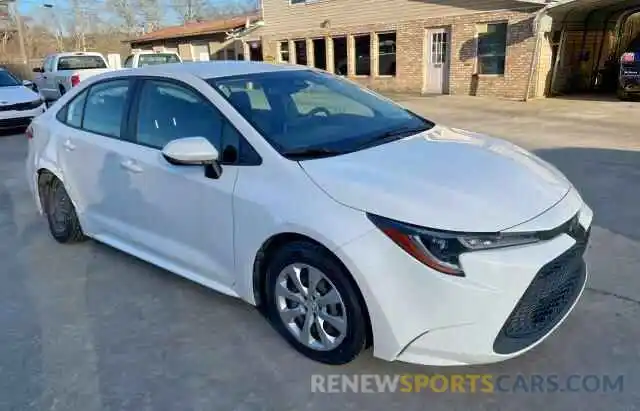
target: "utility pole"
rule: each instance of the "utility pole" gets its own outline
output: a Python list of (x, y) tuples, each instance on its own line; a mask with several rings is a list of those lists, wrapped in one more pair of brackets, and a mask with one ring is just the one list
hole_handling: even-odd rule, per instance
[(23, 64), (28, 64), (28, 62), (25, 45), (22, 21), (17, 5), (17, 0), (9, 0), (9, 6), (12, 6), (9, 13), (12, 13), (15, 19), (17, 28), (17, 32), (19, 40), (20, 51)]

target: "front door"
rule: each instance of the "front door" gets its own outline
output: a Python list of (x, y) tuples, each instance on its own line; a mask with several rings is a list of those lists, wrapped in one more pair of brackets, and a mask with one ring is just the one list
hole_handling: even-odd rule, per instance
[(126, 160), (131, 166), (131, 181), (140, 194), (131, 205), (132, 219), (144, 234), (144, 241), (136, 246), (173, 267), (180, 273), (187, 273), (198, 282), (214, 281), (220, 285), (231, 286), (234, 280), (233, 217), (233, 190), (239, 168), (225, 165), (222, 175), (215, 179), (207, 177), (203, 166), (188, 166), (172, 165), (163, 157), (161, 150), (169, 141), (187, 137), (205, 137), (222, 153), (220, 143), (223, 132), (223, 118), (206, 98), (184, 83), (150, 79), (145, 81), (140, 89), (135, 124), (135, 140), (139, 147)]
[(426, 71), (424, 91), (428, 93), (435, 93), (439, 94), (448, 93), (449, 52), (450, 51), (449, 42), (449, 34), (447, 30), (443, 28), (441, 29), (432, 29), (427, 31), (427, 43), (428, 47), (426, 51)]
[(261, 42), (257, 41), (253, 41), (255, 42), (250, 42), (248, 43), (249, 47), (249, 59), (252, 61), (263, 61), (263, 54)]

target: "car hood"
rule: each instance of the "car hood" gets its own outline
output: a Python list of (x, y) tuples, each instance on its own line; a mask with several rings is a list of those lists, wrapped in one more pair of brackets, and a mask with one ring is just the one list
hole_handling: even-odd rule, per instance
[(4, 105), (20, 103), (35, 101), (39, 97), (38, 94), (26, 87), (20, 85), (18, 86), (4, 87), (0, 87), (0, 105)]
[(445, 230), (472, 232), (496, 232), (516, 226), (541, 214), (560, 201), (572, 187), (571, 183), (554, 167), (523, 149), (505, 141), (462, 130), (436, 126), (430, 130), (413, 136), (353, 153), (327, 158), (301, 161), (300, 165), (312, 180), (330, 196), (342, 204), (368, 212), (420, 226)]

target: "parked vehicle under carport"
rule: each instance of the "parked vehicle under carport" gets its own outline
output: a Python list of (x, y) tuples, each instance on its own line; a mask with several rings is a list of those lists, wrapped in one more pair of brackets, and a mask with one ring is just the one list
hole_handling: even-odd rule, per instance
[(618, 89), (618, 97), (622, 100), (627, 100), (640, 94), (640, 35), (638, 35), (629, 45), (621, 58)]

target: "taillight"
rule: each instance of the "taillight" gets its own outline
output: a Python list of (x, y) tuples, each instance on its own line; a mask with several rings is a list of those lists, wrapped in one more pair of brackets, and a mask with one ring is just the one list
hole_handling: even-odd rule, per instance
[(73, 74), (70, 79), (70, 80), (72, 87), (74, 87), (80, 83), (80, 78), (79, 74)]
[(25, 132), (25, 137), (26, 135), (27, 139), (32, 139), (33, 137), (33, 129), (31, 125), (29, 125)]
[(621, 62), (624, 63), (631, 63), (635, 61), (635, 53), (630, 52), (628, 53), (624, 53), (621, 58)]

